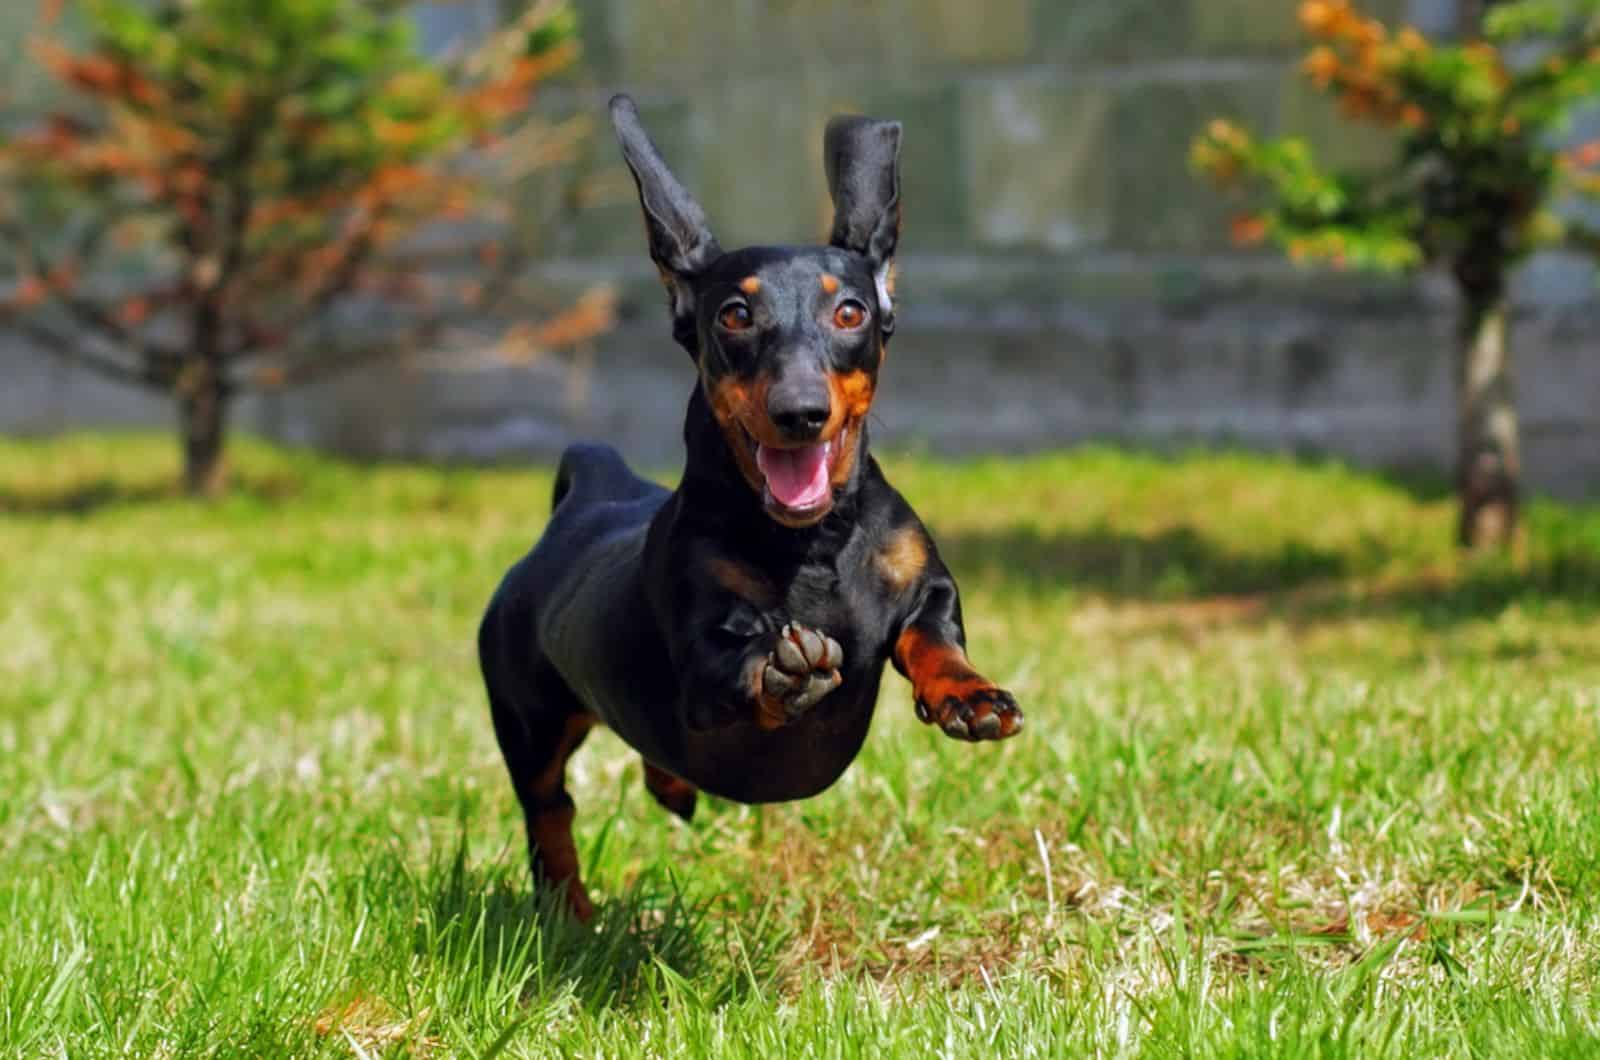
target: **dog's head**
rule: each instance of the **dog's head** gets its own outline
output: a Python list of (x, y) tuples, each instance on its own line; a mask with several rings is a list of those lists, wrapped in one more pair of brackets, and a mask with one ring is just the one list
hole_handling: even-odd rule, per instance
[(899, 232), (899, 123), (856, 117), (834, 118), (825, 131), (825, 165), (836, 212), (829, 246), (797, 248), (754, 247), (725, 254), (711, 232), (703, 210), (675, 178), (642, 128), (633, 101), (620, 95), (611, 102), (612, 121), (639, 190), (651, 256), (668, 291), (674, 337), (696, 359), (703, 391), (742, 475), (776, 521), (795, 528), (816, 524), (832, 509), (836, 491), (852, 478), (886, 342), (893, 329), (893, 256)]

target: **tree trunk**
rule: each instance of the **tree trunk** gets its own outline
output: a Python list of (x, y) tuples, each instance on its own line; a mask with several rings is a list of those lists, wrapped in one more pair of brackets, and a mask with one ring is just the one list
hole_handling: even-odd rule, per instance
[(225, 484), (224, 451), (228, 398), (215, 373), (198, 363), (187, 375), (179, 401), (184, 460), (184, 488), (191, 497), (215, 497), (221, 493)]
[(222, 446), (227, 432), (227, 396), (208, 373), (195, 373), (209, 378), (198, 379), (190, 389), (179, 397), (179, 427), (184, 435), (184, 489), (191, 496), (215, 496), (222, 492), (222, 485), (226, 484), (226, 467), (222, 461)]
[(222, 314), (217, 294), (213, 291), (199, 301), (192, 324), (191, 350), (177, 383), (184, 457), (184, 486), (189, 496), (211, 498), (220, 494), (225, 484), (224, 451), (227, 415), (230, 393), (224, 376), (220, 345), (222, 330)]
[(1458, 534), (1461, 545), (1468, 548), (1503, 547), (1511, 543), (1516, 533), (1521, 469), (1518, 423), (1508, 341), (1509, 307), (1504, 277), (1497, 271), (1472, 273), (1457, 270), (1464, 302), (1457, 371), (1458, 405), (1458, 439), (1457, 482), (1461, 508)]

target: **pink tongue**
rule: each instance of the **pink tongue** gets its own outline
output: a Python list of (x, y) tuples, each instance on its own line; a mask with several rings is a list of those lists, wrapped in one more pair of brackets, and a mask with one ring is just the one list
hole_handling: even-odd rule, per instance
[(788, 508), (801, 509), (813, 507), (827, 497), (830, 489), (827, 459), (831, 443), (824, 443), (792, 449), (773, 449), (761, 444), (757, 451), (757, 463), (774, 498)]

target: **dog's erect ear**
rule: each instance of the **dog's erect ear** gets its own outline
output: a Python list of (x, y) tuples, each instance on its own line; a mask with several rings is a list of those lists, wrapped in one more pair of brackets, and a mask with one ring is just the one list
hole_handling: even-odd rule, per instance
[(610, 102), (610, 116), (625, 159), (636, 183), (645, 219), (651, 258), (662, 272), (671, 297), (675, 336), (692, 349), (694, 332), (683, 333), (683, 327), (693, 328), (693, 303), (688, 281), (721, 256), (721, 249), (712, 233), (702, 208), (676, 179), (642, 127), (635, 104), (627, 95), (616, 95)]
[(892, 265), (900, 227), (899, 155), (902, 131), (901, 123), (856, 116), (840, 116), (829, 122), (825, 133), (824, 156), (828, 186), (836, 208), (831, 244), (864, 255), (871, 263), (877, 282), (881, 316), (885, 330), (893, 330)]

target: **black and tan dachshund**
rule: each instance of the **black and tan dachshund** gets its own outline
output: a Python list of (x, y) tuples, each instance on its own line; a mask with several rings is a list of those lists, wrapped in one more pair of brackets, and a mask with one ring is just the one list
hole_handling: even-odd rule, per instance
[(524, 815), (535, 879), (564, 884), (570, 909), (583, 920), (593, 912), (580, 878), (564, 775), (567, 760), (595, 724), (605, 724), (643, 756), (645, 786), (665, 808), (689, 820), (699, 790), (747, 804), (803, 799), (829, 788), (855, 758), (868, 732), (886, 660), (913, 685), (918, 716), (959, 740), (1000, 740), (1020, 731), (1024, 719), (1012, 696), (981, 676), (967, 660), (958, 590), (926, 530), (868, 453), (867, 417), (893, 325), (892, 260), (899, 233), (899, 123), (839, 117), (826, 128), (825, 162), (836, 211), (830, 246), (721, 251), (701, 208), (674, 177), (641, 126), (633, 101), (619, 96), (610, 103), (612, 120), (643, 205), (650, 253), (669, 295), (673, 336), (694, 358), (699, 373), (683, 427), (688, 459), (679, 487), (671, 492), (634, 475), (609, 446), (575, 444), (560, 461), (550, 522), (534, 549), (509, 570), (482, 619), (478, 646), (496, 731)]

